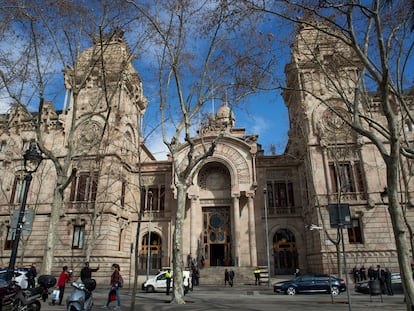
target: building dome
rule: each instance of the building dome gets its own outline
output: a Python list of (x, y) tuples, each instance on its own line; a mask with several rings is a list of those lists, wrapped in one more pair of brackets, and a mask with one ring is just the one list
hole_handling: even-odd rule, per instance
[(222, 125), (229, 125), (233, 126), (235, 122), (235, 118), (234, 114), (228, 106), (224, 103), (223, 104), (217, 111), (216, 116), (216, 122)]

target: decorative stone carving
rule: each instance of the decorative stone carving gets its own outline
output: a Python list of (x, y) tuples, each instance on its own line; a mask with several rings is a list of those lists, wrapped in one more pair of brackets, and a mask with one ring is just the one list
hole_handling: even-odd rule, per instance
[(89, 120), (85, 122), (78, 128), (76, 138), (76, 140), (80, 146), (85, 147), (96, 145), (101, 139), (102, 131), (102, 127), (100, 123), (96, 121), (92, 120)]

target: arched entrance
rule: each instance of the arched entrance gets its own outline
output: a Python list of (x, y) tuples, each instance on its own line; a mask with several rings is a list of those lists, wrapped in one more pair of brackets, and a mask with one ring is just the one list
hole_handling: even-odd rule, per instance
[(298, 266), (298, 253), (296, 247), (296, 242), (294, 234), (290, 231), (286, 229), (280, 229), (273, 237), (273, 248), (274, 266), (274, 270), (275, 274), (293, 274)]
[[(157, 233), (151, 232), (151, 234), (145, 234), (142, 240), (140, 255), (140, 269), (147, 269), (148, 257), (148, 251), (150, 248), (149, 268), (152, 270), (156, 270), (161, 269), (162, 265), (162, 248), (161, 237)], [(150, 241), (147, 240), (150, 235)]]
[(210, 162), (202, 167), (198, 175), (198, 185), (200, 188), (202, 206), (204, 201), (209, 202), (202, 207), (202, 215), (203, 227), (201, 241), (201, 254), (204, 258), (206, 266), (228, 266), (233, 264), (232, 253), (232, 244), (231, 209), (229, 205), (231, 201), (231, 179), (229, 171), (227, 167), (221, 163), (217, 162)]

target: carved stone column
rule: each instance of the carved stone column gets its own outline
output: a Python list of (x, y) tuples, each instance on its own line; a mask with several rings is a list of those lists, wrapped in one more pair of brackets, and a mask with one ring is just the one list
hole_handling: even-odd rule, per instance
[(197, 240), (200, 236), (200, 227), (197, 220), (199, 217), (199, 206), (200, 208), (199, 201), (199, 197), (195, 195), (191, 195), (190, 197), (191, 201), (190, 216), (190, 253), (191, 251), (193, 257), (197, 257), (198, 240)]
[(256, 236), (255, 226), (254, 205), (254, 192), (248, 192), (250, 193), (246, 193), (246, 195), (248, 199), (248, 223), (249, 231), (250, 261), (250, 266), (257, 266), (257, 257)]
[(233, 218), (234, 220), (233, 233), (234, 257), (234, 265), (236, 266), (240, 266), (240, 250), (239, 246), (240, 234), (239, 235), (240, 229), (240, 219), (239, 194), (233, 194)]

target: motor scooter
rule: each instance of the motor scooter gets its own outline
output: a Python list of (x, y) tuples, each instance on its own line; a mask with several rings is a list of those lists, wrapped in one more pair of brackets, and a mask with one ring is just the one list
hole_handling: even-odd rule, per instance
[(0, 309), (2, 311), (40, 311), (41, 307), (40, 300), (46, 301), (49, 293), (49, 288), (53, 287), (56, 283), (56, 278), (50, 275), (41, 275), (38, 279), (38, 286), (34, 288), (27, 289), (23, 289), (18, 285), (13, 282), (13, 281), (6, 286), (1, 288), (0, 291), (1, 304)]
[(96, 281), (93, 279), (88, 279), (83, 282), (72, 282), (71, 284), (74, 289), (67, 298), (66, 301), (67, 311), (88, 311), (92, 310), (93, 302), (93, 297), (92, 292), (96, 287)]

